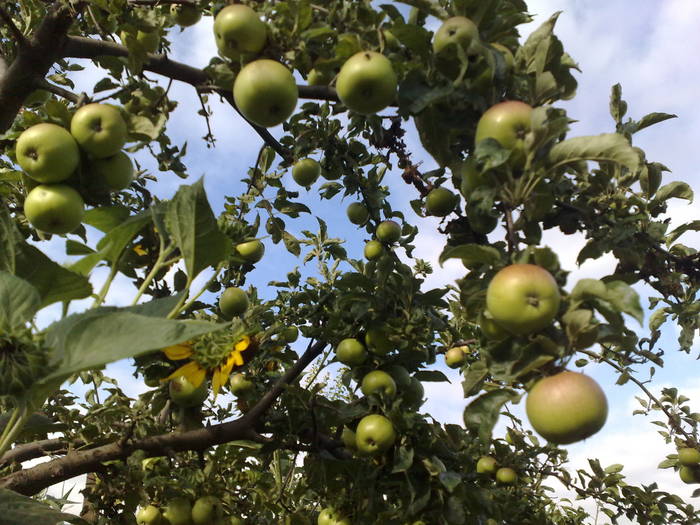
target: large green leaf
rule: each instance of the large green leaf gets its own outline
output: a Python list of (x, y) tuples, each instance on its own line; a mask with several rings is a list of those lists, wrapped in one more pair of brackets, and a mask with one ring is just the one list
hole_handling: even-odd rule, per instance
[(640, 160), (639, 155), (632, 147), (626, 138), (622, 135), (614, 133), (608, 133), (595, 136), (587, 136), (571, 138), (561, 142), (552, 147), (549, 154), (549, 160), (554, 168), (583, 161), (598, 161), (613, 162), (625, 166), (632, 172), (637, 172)]
[(166, 223), (169, 231), (183, 255), (188, 276), (193, 279), (203, 270), (210, 266), (215, 266), (229, 255), (231, 248), (231, 242), (219, 229), (216, 219), (206, 198), (202, 178), (196, 183), (190, 186), (181, 186), (173, 199), (169, 204), (166, 216)]
[(74, 515), (64, 513), (50, 507), (46, 504), (29, 497), (23, 496), (12, 491), (4, 489), (0, 489), (0, 507), (2, 514), (1, 525), (55, 525), (60, 522), (65, 521), (78, 525), (87, 525), (87, 522)]
[(143, 212), (128, 218), (119, 225), (111, 229), (97, 244), (97, 249), (102, 255), (103, 259), (113, 264), (118, 260), (127, 244), (132, 241), (141, 229), (152, 220), (151, 210), (147, 210)]
[(490, 441), (493, 429), (500, 415), (500, 411), (503, 405), (518, 398), (517, 394), (511, 390), (505, 389), (500, 389), (488, 392), (480, 396), (470, 403), (464, 410), (463, 417), (466, 428), (472, 432), (478, 435), (480, 440), (485, 443)]
[(11, 274), (6, 272), (0, 271), (0, 333), (5, 332), (12, 332), (23, 327), (26, 323), (32, 319), (40, 307), (41, 301), (39, 293), (30, 283)]

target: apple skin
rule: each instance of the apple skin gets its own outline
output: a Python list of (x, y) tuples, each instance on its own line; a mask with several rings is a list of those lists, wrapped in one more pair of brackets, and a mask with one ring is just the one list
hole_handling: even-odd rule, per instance
[(409, 388), (411, 384), (412, 379), (407, 370), (403, 366), (394, 364), (394, 365), (383, 366), (383, 370), (386, 371), (393, 378), (399, 390), (404, 390)]
[(504, 339), (510, 335), (506, 330), (495, 322), (489, 311), (483, 311), (479, 317), (479, 325), (482, 333), (486, 339), (496, 341)]
[(391, 352), (396, 347), (388, 338), (383, 328), (378, 326), (367, 329), (365, 336), (365, 343), (368, 348), (376, 354), (385, 355)]
[(299, 159), (293, 166), (292, 171), (292, 177), (296, 183), (307, 188), (313, 184), (321, 176), (321, 166), (315, 159), (309, 158)]
[(245, 374), (237, 373), (232, 375), (229, 381), (230, 390), (237, 398), (243, 395), (252, 390), (254, 386), (253, 382), (246, 378)]
[(308, 85), (313, 86), (323, 85), (326, 86), (332, 81), (333, 77), (331, 73), (327, 72), (314, 68), (309, 71), (307, 77), (307, 81)]
[(193, 525), (192, 516), (192, 507), (190, 502), (187, 498), (179, 497), (169, 501), (163, 513), (163, 516), (170, 525)]
[(420, 380), (414, 377), (411, 377), (410, 382), (408, 386), (403, 393), (402, 397), (405, 404), (414, 407), (419, 407), (423, 404), (425, 395), (424, 388)]
[(682, 465), (679, 471), (679, 476), (682, 481), (687, 484), (693, 484), (700, 483), (700, 471), (697, 467)]
[(219, 308), (224, 317), (230, 319), (235, 316), (241, 315), (249, 308), (249, 300), (246, 292), (238, 287), (228, 287), (222, 294), (219, 299)]
[(477, 473), (484, 474), (492, 474), (496, 472), (497, 468), (497, 463), (496, 459), (490, 456), (483, 456), (477, 461), (476, 468)]
[(364, 254), (365, 258), (371, 261), (375, 260), (381, 257), (384, 252), (384, 247), (382, 243), (376, 240), (371, 240), (366, 243), (364, 250)]
[(430, 215), (440, 217), (444, 217), (450, 214), (455, 208), (459, 199), (455, 194), (446, 188), (438, 187), (430, 191), (426, 197), (425, 204), (426, 212)]
[(376, 393), (384, 395), (388, 398), (392, 398), (396, 395), (397, 389), (394, 379), (386, 372), (379, 370), (374, 370), (365, 375), (362, 381), (361, 386), (362, 393), (366, 396)]
[(181, 407), (188, 408), (201, 406), (208, 396), (208, 388), (205, 380), (196, 388), (185, 376), (179, 376), (169, 381), (169, 395), (174, 404)]
[(33, 179), (42, 183), (56, 183), (67, 179), (77, 168), (80, 158), (78, 145), (72, 135), (63, 127), (48, 123), (42, 123), (33, 126), (24, 131), (19, 137), (16, 144), (16, 158), (21, 168)]
[(353, 202), (348, 206), (346, 210), (346, 214), (351, 223), (360, 226), (366, 224), (369, 218), (369, 212), (365, 205), (359, 202)]
[(696, 448), (685, 447), (678, 449), (678, 457), (680, 465), (689, 466), (694, 466), (700, 464), (700, 452)]
[(237, 244), (235, 248), (236, 254), (243, 258), (247, 262), (253, 264), (257, 263), (263, 258), (265, 251), (265, 245), (259, 240), (252, 240)]
[(280, 338), (287, 343), (292, 343), (298, 340), (299, 334), (299, 329), (295, 326), (289, 326), (284, 329), (280, 334)]
[(607, 418), (608, 404), (604, 392), (592, 378), (578, 372), (565, 371), (539, 380), (528, 393), (526, 404), (526, 412), (530, 423), (540, 436), (555, 444), (564, 445), (583, 440), (593, 435), (603, 427)]
[(340, 342), (336, 348), (336, 358), (342, 363), (348, 366), (355, 366), (364, 362), (367, 357), (367, 352), (365, 347), (359, 340), (352, 338), (346, 338)]
[(327, 507), (321, 511), (318, 517), (317, 521), (318, 525), (351, 525), (351, 523), (348, 518), (347, 518), (331, 507)]
[(488, 109), (480, 118), (477, 125), (475, 137), (475, 145), (488, 138), (496, 140), (502, 147), (512, 151), (510, 163), (515, 166), (522, 166), (525, 161), (525, 144), (524, 139), (526, 134), (531, 128), (531, 117), (533, 108), (524, 102), (516, 101), (506, 101), (497, 104)]
[(362, 51), (349, 58), (342, 66), (336, 81), (336, 90), (342, 103), (351, 110), (358, 113), (367, 115), (376, 113), (385, 108), (395, 100), (397, 86), (397, 78), (392, 66), (391, 61), (382, 54), (370, 51)]
[(467, 356), (465, 351), (464, 351), (463, 347), (451, 347), (445, 354), (445, 362), (448, 367), (454, 369), (460, 368), (466, 361)]
[(182, 27), (188, 27), (194, 25), (201, 19), (201, 14), (195, 5), (176, 4), (172, 4), (170, 8), (170, 12), (176, 23)]
[(508, 467), (501, 467), (496, 472), (496, 479), (499, 483), (509, 485), (514, 485), (517, 481), (517, 473), (512, 468)]
[(129, 156), (121, 150), (116, 155), (106, 158), (93, 160), (90, 164), (93, 175), (99, 177), (111, 191), (119, 191), (129, 187), (134, 177), (134, 166)]
[(222, 522), (222, 525), (245, 525), (245, 523), (241, 518), (237, 517), (231, 517), (230, 524), (226, 523), (227, 522)]
[(119, 110), (112, 106), (105, 104), (92, 103), (83, 106), (75, 112), (71, 121), (70, 129), (71, 133), (80, 147), (93, 157), (100, 159), (113, 156), (120, 152), (127, 139), (127, 126)]
[(217, 48), (222, 56), (235, 60), (239, 59), (242, 54), (258, 54), (264, 47), (267, 40), (267, 29), (265, 23), (261, 21), (257, 13), (248, 6), (240, 4), (226, 6), (216, 15), (214, 23), (214, 31)]
[(467, 54), (472, 55), (478, 53), (478, 46), (480, 41), (478, 27), (469, 19), (462, 16), (457, 16), (445, 20), (435, 34), (433, 42), (433, 50), (436, 54), (440, 53), (450, 45), (455, 45), (461, 47)]
[(493, 278), (488, 286), (486, 294), (486, 306), (494, 321), (511, 333), (522, 336), (541, 330), (550, 325), (558, 312), (561, 297), (558, 286), (552, 275), (542, 267), (530, 264), (514, 264), (501, 269)]
[(396, 439), (396, 434), (392, 423), (389, 419), (382, 415), (376, 414), (372, 414), (362, 418), (359, 423), (356, 430), (356, 440), (358, 451), (364, 454), (371, 455), (381, 454), (390, 448), (394, 443)]
[(287, 67), (277, 61), (266, 59), (261, 59), (249, 63), (241, 69), (234, 82), (233, 93), (236, 105), (246, 119), (262, 127), (273, 127), (282, 123), (292, 115), (296, 107), (298, 96), (298, 90), (294, 77)]
[(378, 240), (385, 243), (390, 244), (397, 242), (400, 238), (401, 234), (401, 226), (396, 222), (392, 220), (385, 220), (378, 225), (375, 233)]
[(357, 447), (356, 442), (356, 434), (352, 430), (347, 427), (344, 427), (341, 435), (341, 439), (345, 447), (351, 450), (356, 450)]
[(30, 223), (38, 230), (53, 234), (66, 234), (76, 229), (81, 223), (84, 213), (84, 201), (78, 192), (70, 186), (61, 184), (40, 185), (31, 190), (24, 201), (24, 213)]
[(159, 509), (153, 505), (149, 505), (142, 508), (136, 513), (136, 519), (137, 525), (160, 525), (162, 522), (162, 515)]
[(196, 500), (192, 508), (191, 514), (193, 525), (211, 525), (213, 521), (223, 518), (223, 510), (221, 502), (216, 496), (203, 496)]

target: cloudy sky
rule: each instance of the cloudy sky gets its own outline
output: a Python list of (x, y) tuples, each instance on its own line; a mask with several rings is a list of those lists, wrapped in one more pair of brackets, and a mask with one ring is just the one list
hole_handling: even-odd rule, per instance
[[(563, 11), (556, 32), (581, 69), (577, 98), (562, 105), (576, 122), (569, 136), (612, 132), (615, 127), (607, 111), (611, 85), (621, 83), (632, 119), (657, 111), (676, 114), (679, 118), (652, 127), (635, 136), (636, 145), (646, 150), (648, 159), (661, 162), (673, 170), (664, 180), (684, 180), (700, 191), (696, 140), (700, 137), (700, 107), (696, 100), (700, 79), (696, 56), (700, 41), (697, 23), (700, 18), (700, 3), (695, 0), (667, 0), (663, 2), (630, 2), (623, 0), (533, 0), (528, 3), (536, 21), (520, 30), (525, 36), (557, 11)], [(611, 401), (607, 427), (586, 442), (568, 447), (573, 468), (586, 466), (586, 457), (599, 457), (603, 465), (623, 462), (630, 483), (658, 482), (660, 487), (687, 498), (693, 490), (680, 482), (674, 472), (655, 469), (658, 463), (675, 450), (663, 441), (648, 418), (630, 415), (637, 406), (634, 396), (642, 394), (633, 385), (615, 386), (615, 375), (601, 366), (589, 366), (585, 370), (599, 381)], [(194, 115), (199, 106), (190, 86), (173, 85), (172, 95), (181, 102), (168, 127), (175, 142), (188, 142), (187, 161), (193, 181), (204, 174), (209, 197), (217, 212), (221, 209), (224, 194), (235, 195), (244, 188), (240, 181), (254, 161), (261, 141), (229, 107), (213, 102), (212, 128), (218, 139), (216, 149), (207, 149), (201, 138), (206, 132), (204, 120)], [(389, 178), (392, 206), (407, 213), (407, 219), (415, 224), (424, 221), (414, 255), (433, 262), (437, 270), (428, 283), (431, 287), (454, 282), (464, 271), (460, 264), (447, 264), (441, 269), (435, 260), (445, 241), (435, 230), (437, 220), (416, 218), (407, 202), (416, 196), (395, 171)], [(655, 393), (663, 386), (675, 385), (695, 402), (694, 409), (700, 411), (700, 387), (696, 386), (698, 342), (691, 357), (679, 353), (675, 343), (676, 331), (667, 323), (661, 346), (667, 351), (665, 369), (656, 373)], [(452, 382), (426, 385), (428, 401), (423, 408), (444, 422), (460, 423), (464, 406), (458, 374), (440, 365)], [(571, 272), (569, 290), (580, 277), (600, 278), (610, 272), (612, 259), (607, 256), (578, 268), (574, 260), (582, 239), (549, 232), (543, 242), (558, 252), (563, 267)], [(173, 58), (203, 67), (216, 52), (211, 32), (211, 19), (205, 19), (175, 38)], [(338, 202), (321, 204), (320, 213), (329, 223), (330, 234), (347, 239), (350, 255), (360, 257), (365, 233), (349, 228)], [(252, 280), (266, 297), (265, 285), (285, 264), (285, 272), (296, 264), (294, 259), (281, 253), (259, 263)], [(673, 200), (668, 212), (672, 225), (700, 218), (700, 206)], [(128, 364), (110, 365), (109, 372), (123, 381), (126, 391), (136, 395), (142, 386), (130, 376)], [(119, 281), (108, 297), (109, 304), (127, 304), (134, 291), (127, 281)], [(164, 174), (155, 192), (162, 198), (170, 198), (181, 181), (173, 175)], [(413, 132), (407, 142), (426, 170), (437, 166), (428, 156), (422, 158), (417, 138)], [(86, 90), (97, 78), (92, 71), (75, 77)], [(686, 245), (699, 247), (700, 236), (688, 234), (680, 240)], [(42, 317), (43, 325), (55, 318), (56, 310), (47, 310)], [(289, 223), (293, 234), (309, 223)], [(58, 258), (63, 245), (53, 244)], [(520, 406), (512, 408), (516, 415), (523, 415)], [(312, 189), (307, 198), (317, 203)], [(641, 296), (648, 296), (649, 290), (639, 289)], [(496, 434), (502, 436), (503, 426), (498, 426)]]

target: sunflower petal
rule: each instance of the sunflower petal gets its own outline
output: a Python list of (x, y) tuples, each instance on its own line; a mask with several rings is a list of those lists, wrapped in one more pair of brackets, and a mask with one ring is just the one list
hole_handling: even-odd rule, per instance
[(224, 372), (223, 367), (217, 367), (214, 371), (212, 379), (212, 387), (214, 394), (215, 399), (220, 389), (226, 381), (228, 377), (228, 373)]
[(196, 361), (190, 361), (179, 368), (162, 381), (167, 381), (177, 377), (184, 376), (195, 388), (200, 386), (204, 380), (206, 375), (206, 370), (201, 367)]
[(244, 351), (249, 347), (250, 343), (250, 337), (248, 336), (243, 336), (243, 338), (235, 344), (234, 349), (236, 351), (240, 352)]
[(185, 359), (192, 356), (193, 352), (191, 345), (188, 343), (180, 343), (182, 344), (172, 345), (161, 350), (166, 356), (170, 360), (175, 361)]

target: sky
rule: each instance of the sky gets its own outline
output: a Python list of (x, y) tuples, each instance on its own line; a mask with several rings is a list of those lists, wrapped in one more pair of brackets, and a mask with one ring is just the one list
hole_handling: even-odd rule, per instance
[[(636, 119), (655, 111), (675, 114), (679, 117), (636, 134), (634, 144), (646, 150), (648, 159), (663, 163), (673, 171), (663, 181), (684, 180), (700, 192), (696, 139), (700, 138), (700, 106), (696, 102), (700, 74), (696, 58), (700, 43), (696, 20), (700, 20), (700, 3), (695, 0), (667, 0), (663, 2), (630, 2), (623, 0), (532, 0), (527, 3), (536, 21), (520, 28), (526, 36), (556, 11), (562, 11), (555, 31), (583, 72), (576, 75), (579, 85), (576, 99), (560, 104), (576, 122), (572, 127), (569, 137), (614, 131), (614, 124), (607, 111), (611, 86), (619, 82), (629, 106), (628, 116)], [(675, 449), (664, 442), (651, 422), (655, 418), (630, 415), (638, 407), (635, 397), (643, 394), (633, 385), (615, 386), (616, 376), (603, 366), (589, 366), (584, 370), (599, 382), (608, 396), (610, 412), (605, 428), (581, 444), (568, 446), (572, 469), (586, 466), (588, 457), (599, 457), (603, 466), (622, 462), (629, 483), (646, 484), (657, 482), (660, 488), (689, 499), (693, 489), (683, 484), (673, 471), (656, 469), (656, 465)], [(200, 108), (190, 86), (174, 84), (171, 94), (181, 103), (167, 126), (175, 143), (189, 143), (185, 162), (190, 166), (191, 182), (203, 175), (210, 201), (216, 212), (221, 210), (224, 195), (235, 195), (244, 189), (240, 180), (254, 162), (261, 141), (229, 106), (212, 101), (212, 127), (217, 139), (216, 147), (208, 150), (201, 138), (206, 132), (204, 119), (192, 116)], [(436, 261), (445, 240), (436, 230), (438, 220), (417, 218), (407, 202), (415, 197), (415, 189), (404, 184), (396, 170), (388, 177), (392, 206), (405, 212), (410, 223), (421, 225), (415, 256), (432, 262), (436, 272), (426, 281), (426, 288), (453, 283), (465, 273), (461, 264), (450, 260), (441, 268)], [(658, 371), (652, 389), (657, 394), (663, 386), (676, 386), (693, 401), (693, 409), (700, 412), (700, 387), (696, 383), (700, 345), (697, 339), (690, 357), (677, 351), (675, 328), (667, 322), (660, 346), (666, 350), (666, 368)], [(461, 424), (464, 405), (459, 374), (441, 364), (434, 366), (447, 374), (451, 383), (425, 383), (428, 402), (422, 408), (440, 421)], [(613, 259), (609, 256), (577, 266), (575, 258), (583, 238), (547, 231), (543, 243), (558, 253), (563, 268), (571, 272), (567, 289), (582, 277), (600, 278), (612, 270)], [(204, 19), (175, 38), (172, 57), (195, 66), (204, 66), (216, 52), (211, 30), (211, 19)], [(328, 222), (330, 235), (348, 239), (348, 252), (359, 259), (366, 234), (353, 228), (342, 215), (345, 205), (321, 203), (320, 213)], [(278, 275), (281, 267), (291, 271), (296, 260), (276, 249), (267, 241), (268, 255), (256, 268), (252, 279), (264, 297), (270, 297), (264, 285)], [(667, 212), (673, 226), (700, 217), (700, 205), (674, 199)], [(108, 373), (117, 378), (127, 393), (135, 396), (143, 389), (141, 382), (132, 378), (128, 362), (109, 366)], [(133, 287), (127, 280), (119, 279), (108, 296), (107, 304), (126, 305), (133, 296)], [(438, 167), (433, 160), (423, 153), (412, 127), (406, 141), (416, 160), (422, 160), (425, 171)], [(171, 174), (162, 174), (155, 191), (161, 199), (172, 196), (182, 180)], [(90, 69), (74, 77), (85, 90), (100, 78)], [(57, 260), (64, 260), (62, 242), (52, 241), (49, 249)], [(700, 247), (700, 234), (686, 234), (680, 241), (689, 246)], [(41, 324), (49, 324), (58, 314), (57, 308), (42, 311)], [(287, 221), (293, 234), (311, 223)], [(504, 435), (503, 417), (494, 434)], [(522, 406), (514, 406), (514, 414), (524, 417)], [(318, 202), (313, 189), (307, 194), (312, 203)], [(640, 287), (639, 294), (645, 299), (651, 291)], [(86, 305), (77, 301), (73, 308), (80, 310)], [(644, 334), (646, 325), (633, 328)], [(282, 132), (279, 127), (272, 130), (277, 137)], [(293, 184), (290, 173), (284, 179)]]

